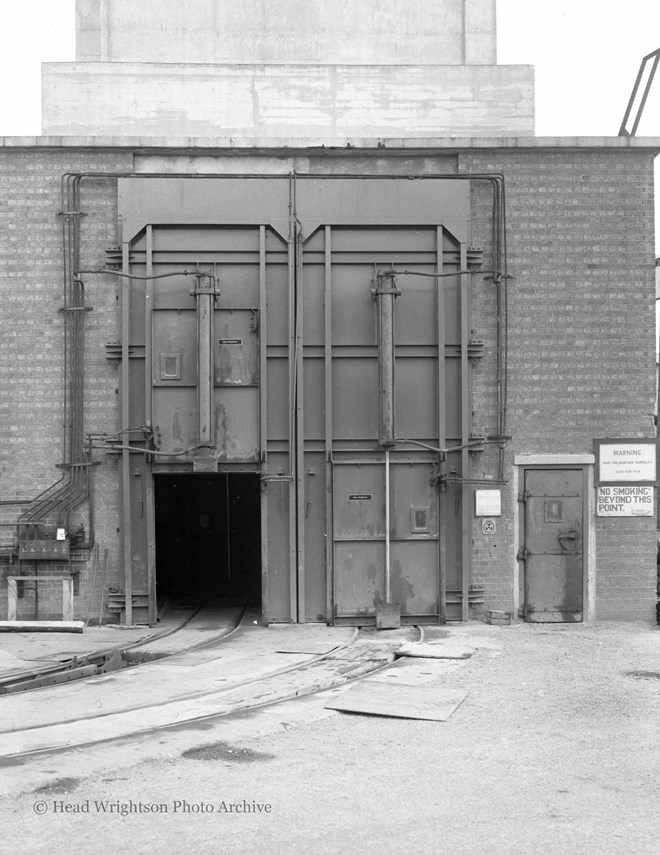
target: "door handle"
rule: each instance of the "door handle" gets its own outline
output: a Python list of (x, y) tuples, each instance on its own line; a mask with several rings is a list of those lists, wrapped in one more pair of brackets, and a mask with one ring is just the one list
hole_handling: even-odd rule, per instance
[(566, 540), (571, 541), (577, 541), (579, 537), (579, 531), (570, 531), (568, 532), (559, 534), (558, 538), (561, 548), (567, 550), (569, 546), (563, 542)]

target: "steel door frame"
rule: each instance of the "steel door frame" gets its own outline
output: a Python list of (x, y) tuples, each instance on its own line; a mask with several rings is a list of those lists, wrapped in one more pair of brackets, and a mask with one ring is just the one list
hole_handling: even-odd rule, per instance
[(524, 562), (518, 557), (525, 544), (525, 518), (522, 497), (525, 487), (525, 474), (527, 470), (578, 470), (582, 472), (582, 487), (583, 507), (582, 514), (583, 536), (583, 582), (582, 586), (583, 606), (583, 615), (581, 623), (593, 622), (595, 615), (594, 599), (595, 591), (595, 569), (594, 565), (595, 547), (595, 539), (594, 466), (594, 455), (588, 454), (577, 455), (560, 454), (558, 455), (516, 455), (514, 459), (514, 473), (513, 484), (515, 501), (514, 524), (514, 578), (513, 591), (514, 615), (524, 619), (524, 593), (525, 573)]

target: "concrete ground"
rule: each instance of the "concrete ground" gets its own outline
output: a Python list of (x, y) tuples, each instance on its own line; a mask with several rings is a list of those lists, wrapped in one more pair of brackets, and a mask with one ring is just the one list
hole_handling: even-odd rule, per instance
[[(124, 847), (135, 853), (348, 853), (368, 851), (438, 853), (567, 853), (585, 855), (656, 855), (660, 839), (660, 629), (636, 624), (486, 626), (475, 623), (449, 629), (450, 641), (477, 647), (472, 658), (447, 663), (437, 681), (447, 688), (468, 690), (468, 697), (445, 723), (347, 714), (326, 709), (324, 704), (346, 688), (239, 714), (175, 726), (110, 743), (5, 760), (0, 778), (0, 822), (4, 832), (0, 851), (32, 853), (102, 853)], [(442, 629), (427, 630), (426, 641), (442, 636)]]

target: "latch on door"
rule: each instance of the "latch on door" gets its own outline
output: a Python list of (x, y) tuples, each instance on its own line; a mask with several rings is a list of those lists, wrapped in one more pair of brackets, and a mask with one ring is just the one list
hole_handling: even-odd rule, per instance
[[(569, 546), (573, 547), (572, 551), (575, 552), (580, 535), (579, 531), (570, 531), (568, 532), (558, 534), (558, 539), (562, 550), (569, 551)], [(565, 543), (565, 541), (569, 541), (569, 543)]]

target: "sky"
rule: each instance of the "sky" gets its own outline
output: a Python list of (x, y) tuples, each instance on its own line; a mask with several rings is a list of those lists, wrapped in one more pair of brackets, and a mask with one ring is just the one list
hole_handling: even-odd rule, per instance
[[(498, 0), (498, 63), (503, 64), (532, 64), (536, 70), (536, 135), (541, 136), (617, 136), (642, 57), (660, 48), (660, 0), (627, 0), (623, 3), (612, 0)], [(0, 136), (40, 134), (40, 62), (74, 61), (75, 55), (75, 0), (0, 0), (3, 16), (0, 31)], [(660, 137), (660, 69), (636, 135)], [(660, 187), (660, 156), (656, 170), (656, 179)], [(660, 254), (660, 219), (658, 215), (658, 249)]]

